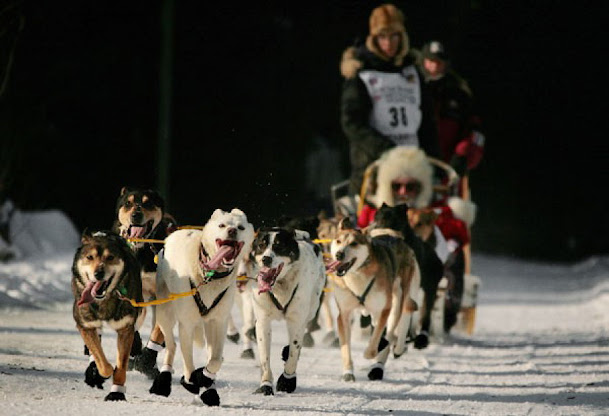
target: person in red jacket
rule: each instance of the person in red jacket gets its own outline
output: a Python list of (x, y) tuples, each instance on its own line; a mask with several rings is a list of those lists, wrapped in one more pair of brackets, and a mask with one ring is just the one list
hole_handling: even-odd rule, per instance
[(465, 176), (479, 165), (484, 155), (485, 136), (481, 133), (481, 120), (475, 108), (473, 96), (471, 89), (467, 82), (453, 69), (443, 44), (436, 40), (424, 44), (420, 54), (419, 65), (425, 78), (425, 82), (433, 98), (441, 159), (452, 166), (460, 176)]

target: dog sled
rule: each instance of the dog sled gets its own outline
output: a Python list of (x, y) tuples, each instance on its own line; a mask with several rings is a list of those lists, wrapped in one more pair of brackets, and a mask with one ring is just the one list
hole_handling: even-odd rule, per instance
[[(461, 301), (456, 322), (451, 330), (470, 335), (474, 334), (478, 293), (481, 283), (480, 277), (472, 273), (471, 241), (462, 247), (464, 264), (463, 287)], [(378, 161), (371, 164), (365, 172), (362, 186), (359, 195), (353, 195), (349, 193), (349, 180), (345, 180), (332, 186), (330, 190), (333, 208), (335, 217), (350, 217), (355, 223), (362, 210), (373, 181), (375, 165)], [(434, 177), (444, 178), (440, 181), (434, 181), (433, 186), (434, 200), (447, 201), (452, 197), (457, 197), (467, 202), (469, 206), (475, 207), (471, 202), (471, 195), (467, 176), (460, 177), (450, 165), (436, 158), (426, 157), (434, 170)], [(445, 276), (438, 285), (438, 293), (435, 304), (433, 306), (431, 331), (433, 336), (440, 339), (445, 335), (444, 324), (444, 316), (446, 299), (449, 283), (449, 279)], [(467, 222), (469, 232), (474, 219), (473, 214)]]

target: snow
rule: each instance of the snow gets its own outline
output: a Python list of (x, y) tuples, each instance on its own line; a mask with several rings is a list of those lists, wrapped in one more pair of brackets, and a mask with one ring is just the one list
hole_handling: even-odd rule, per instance
[[(0, 415), (134, 415), (198, 414), (219, 415), (375, 415), (392, 414), (415, 415), (609, 415), (609, 256), (598, 256), (573, 264), (534, 263), (513, 258), (474, 254), (473, 271), (482, 278), (474, 335), (456, 332), (420, 351), (411, 349), (399, 359), (389, 358), (383, 381), (369, 381), (366, 376), (370, 363), (362, 357), (367, 337), (360, 332), (353, 341), (356, 383), (341, 382), (341, 350), (322, 345), (323, 331), (314, 332), (316, 347), (303, 350), (298, 369), (298, 386), (295, 394), (278, 393), (270, 397), (251, 394), (259, 385), (259, 368), (257, 360), (240, 359), (241, 346), (227, 341), (217, 384), (221, 400), (220, 408), (205, 408), (179, 385), (181, 358), (178, 351), (172, 394), (167, 398), (149, 395), (151, 381), (140, 373), (128, 372), (126, 402), (103, 402), (110, 383), (102, 390), (89, 388), (83, 381), (88, 359), (83, 354), (83, 344), (71, 316), (70, 270), (74, 250), (62, 248), (54, 251), (37, 252), (0, 265)], [(287, 338), (284, 323), (273, 324), (272, 365), (276, 379), (281, 372), (280, 351)], [(104, 348), (112, 362), (114, 358), (116, 335), (108, 328), (103, 335)], [(205, 350), (198, 350), (197, 365), (204, 365)], [(148, 322), (141, 331), (145, 341), (149, 337), (150, 327)], [(235, 307), (234, 318), (241, 321)]]

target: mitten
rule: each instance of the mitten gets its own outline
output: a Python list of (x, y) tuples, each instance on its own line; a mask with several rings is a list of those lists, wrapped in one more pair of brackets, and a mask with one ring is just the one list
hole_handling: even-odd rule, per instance
[(455, 149), (455, 155), (462, 157), (466, 157), (467, 163), (467, 169), (471, 170), (477, 167), (483, 157), (485, 137), (479, 131), (473, 131), (471, 135), (458, 143)]

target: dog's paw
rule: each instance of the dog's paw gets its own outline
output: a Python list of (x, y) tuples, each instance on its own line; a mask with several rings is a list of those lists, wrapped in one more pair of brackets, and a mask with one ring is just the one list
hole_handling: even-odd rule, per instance
[(281, 391), (285, 392), (290, 393), (294, 392), (296, 388), (297, 380), (296, 374), (290, 375), (286, 375), (284, 372), (278, 379), (276, 387), (277, 391)]
[(220, 404), (220, 399), (216, 389), (214, 388), (210, 388), (203, 392), (200, 396), (200, 397), (204, 404), (208, 406), (219, 406)]
[(262, 394), (266, 396), (274, 395), (274, 392), (272, 386), (268, 385), (261, 385), (259, 388), (254, 391), (254, 394)]
[(246, 331), (246, 335), (248, 339), (254, 342), (256, 342), (257, 341), (256, 336), (256, 329), (255, 327), (251, 327)]
[(237, 344), (240, 338), (240, 334), (238, 332), (234, 334), (227, 334), (227, 339), (228, 339), (232, 342), (236, 344)]
[(376, 365), (369, 371), (368, 376), (369, 380), (374, 380), (372, 381), (378, 380), (382, 380), (384, 375), (384, 370), (382, 366), (383, 365)]
[(150, 379), (154, 379), (158, 376), (159, 372), (157, 365), (157, 358), (158, 352), (148, 348), (144, 347), (140, 354), (129, 361), (132, 362), (132, 369), (137, 371), (145, 375)]
[(99, 372), (95, 362), (91, 361), (85, 372), (85, 383), (91, 387), (96, 387), (99, 389), (103, 389), (103, 384), (109, 377), (105, 378), (101, 376)]
[(393, 351), (393, 355), (394, 359), (398, 359), (399, 358), (407, 351), (407, 347), (405, 345), (403, 348), (397, 349), (399, 348), (394, 348)]
[(381, 337), (380, 342), (379, 340), (378, 351), (379, 353), (383, 350), (389, 345), (389, 341), (384, 337)]
[[(214, 382), (213, 379), (205, 375), (206, 368), (202, 367), (195, 370), (191, 375), (189, 382), (197, 386), (200, 387), (210, 388)], [(210, 374), (212, 373), (207, 373)]]
[(125, 394), (121, 392), (110, 392), (104, 399), (104, 401), (126, 401)]
[(378, 351), (376, 347), (372, 346), (369, 346), (365, 349), (364, 354), (364, 358), (368, 359), (372, 359), (375, 358), (378, 353)]
[(134, 331), (134, 337), (130, 353), (130, 356), (133, 357), (139, 356), (142, 352), (142, 342), (141, 337), (138, 331)]
[(319, 324), (315, 319), (308, 324), (307, 328), (309, 332), (314, 332), (321, 329), (320, 325)]
[(304, 334), (302, 343), (303, 347), (310, 348), (314, 346), (315, 342), (312, 336), (309, 332), (305, 332)]
[(422, 349), (426, 348), (429, 344), (429, 338), (426, 332), (422, 332), (416, 336), (414, 340), (414, 347), (417, 349)]
[(352, 373), (344, 373), (342, 377), (342, 380), (346, 382), (354, 382), (355, 380), (354, 374)]
[(171, 390), (172, 376), (171, 372), (167, 371), (163, 371), (158, 374), (155, 378), (153, 383), (149, 391), (150, 393), (166, 397), (170, 396)]
[(200, 391), (200, 387), (196, 385), (193, 383), (186, 382), (186, 381), (183, 375), (180, 380), (180, 384), (188, 391), (193, 394), (198, 395)]
[(244, 350), (241, 353), (241, 358), (248, 359), (254, 359), (255, 357), (253, 349), (249, 348)]
[(289, 356), (289, 345), (285, 345), (282, 350), (281, 357), (284, 362), (288, 360)]
[(372, 319), (370, 315), (361, 315), (360, 318), (360, 326), (361, 328), (365, 328), (371, 325)]

